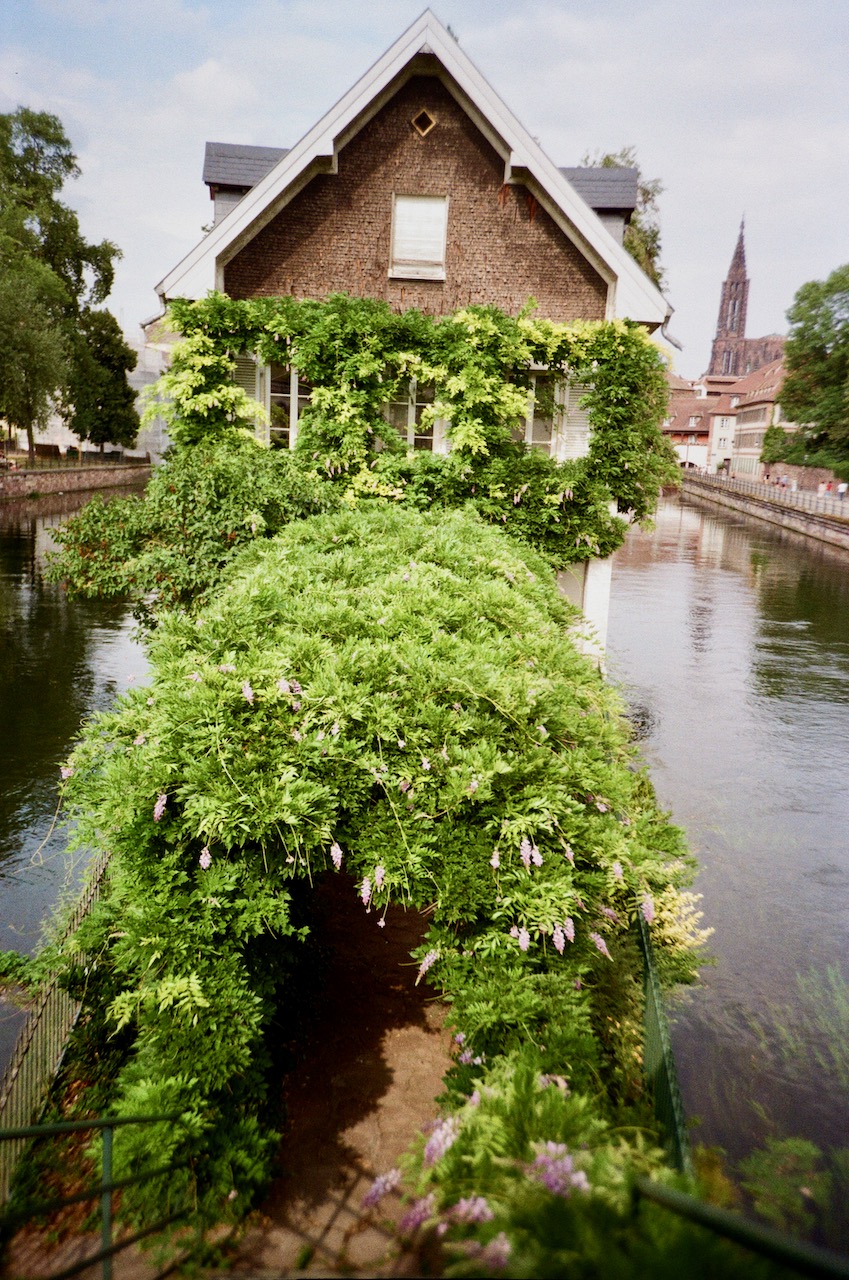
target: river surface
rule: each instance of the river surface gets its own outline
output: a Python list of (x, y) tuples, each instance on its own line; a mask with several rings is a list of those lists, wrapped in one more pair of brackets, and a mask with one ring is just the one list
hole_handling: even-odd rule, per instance
[[(44, 581), (45, 554), (54, 546), (50, 531), (91, 495), (0, 502), (0, 948), (30, 953), (38, 946), (44, 922), (65, 894), (75, 894), (81, 869), (66, 857), (67, 834), (57, 811), (60, 765), (71, 750), (84, 717), (107, 708), (130, 683), (144, 681), (147, 669), (144, 653), (133, 637), (134, 623), (125, 604), (68, 601), (61, 587)], [(9, 1005), (0, 1003), (0, 1071), (5, 1064), (20, 1018)]]
[(620, 684), (642, 735), (642, 749), (662, 804), (685, 829), (701, 867), (696, 881), (715, 965), (702, 970), (702, 984), (672, 1004), (673, 1040), (687, 1112), (697, 1141), (722, 1147), (734, 1161), (770, 1137), (804, 1136), (826, 1149), (849, 1145), (849, 555), (708, 505), (667, 499), (650, 534), (634, 530), (615, 557), (608, 645), (609, 675)]

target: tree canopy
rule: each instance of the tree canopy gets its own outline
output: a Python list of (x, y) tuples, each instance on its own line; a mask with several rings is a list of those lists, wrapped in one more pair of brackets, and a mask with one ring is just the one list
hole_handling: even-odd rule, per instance
[(0, 115), (0, 330), (3, 336), (3, 360), (0, 366), (0, 412), (12, 427), (25, 431), (31, 456), (34, 451), (34, 429), (46, 422), (51, 409), (60, 410), (80, 437), (131, 443), (137, 429), (125, 373), (135, 365), (132, 350), (124, 343), (114, 318), (98, 309), (111, 291), (119, 248), (109, 240), (91, 244), (82, 234), (77, 214), (59, 198), (66, 182), (80, 176), (77, 161), (59, 118), (20, 106), (15, 112)]
[(665, 272), (660, 260), (661, 246), (658, 198), (664, 189), (660, 179), (648, 179), (644, 177), (633, 146), (627, 146), (614, 153), (596, 153), (591, 156), (588, 152), (582, 159), (582, 164), (608, 168), (636, 168), (638, 172), (638, 187), (637, 206), (625, 231), (623, 243), (626, 249), (659, 289), (664, 286)]
[(819, 452), (829, 452), (838, 458), (849, 460), (849, 263), (836, 269), (825, 281), (809, 281), (799, 289), (787, 314), (791, 327), (785, 350), (786, 377), (780, 395), (780, 403), (787, 418), (804, 426), (808, 447)]

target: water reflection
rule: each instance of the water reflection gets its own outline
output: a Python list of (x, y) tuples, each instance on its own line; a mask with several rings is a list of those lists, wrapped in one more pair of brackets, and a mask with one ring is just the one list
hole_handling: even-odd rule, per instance
[[(704, 987), (687, 994), (676, 1013), (674, 1037), (688, 1112), (702, 1119), (696, 1136), (740, 1156), (769, 1132), (800, 1133), (823, 1145), (846, 1145), (849, 1103), (834, 1074), (812, 1060), (829, 1030), (810, 1025), (798, 978), (836, 964), (846, 980), (849, 974), (849, 556), (726, 512), (672, 501), (663, 505), (653, 534), (634, 532), (615, 560), (609, 639), (609, 665), (646, 730), (642, 746), (662, 801), (686, 829), (701, 865), (698, 881), (717, 964), (704, 971)], [(781, 1019), (803, 1025), (809, 1060), (788, 1064), (778, 1053)]]
[[(146, 679), (146, 659), (133, 637), (133, 622), (125, 604), (68, 601), (61, 587), (43, 581), (44, 557), (52, 545), (51, 530), (89, 495), (66, 495), (29, 501), (0, 503), (0, 811), (0, 947), (31, 953), (40, 940), (43, 922), (64, 891), (73, 892), (78, 877), (65, 856), (66, 839), (57, 812), (59, 765), (71, 748), (84, 717), (106, 708), (129, 683)], [(7, 1010), (0, 1010), (0, 1067), (12, 1033)]]

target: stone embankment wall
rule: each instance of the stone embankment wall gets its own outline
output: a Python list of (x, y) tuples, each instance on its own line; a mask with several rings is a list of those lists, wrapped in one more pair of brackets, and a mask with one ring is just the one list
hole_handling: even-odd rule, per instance
[(137, 485), (149, 479), (151, 469), (150, 465), (87, 465), (79, 468), (59, 468), (55, 470), (25, 469), (0, 472), (0, 498), (19, 498), (37, 494), (61, 494), (69, 492)]
[(683, 481), (682, 492), (688, 499), (695, 498), (726, 507), (836, 547), (849, 551), (849, 498), (846, 502), (847, 512), (845, 517), (838, 514), (826, 514), (798, 509), (781, 500), (777, 493), (775, 499), (737, 492), (731, 488), (687, 475)]

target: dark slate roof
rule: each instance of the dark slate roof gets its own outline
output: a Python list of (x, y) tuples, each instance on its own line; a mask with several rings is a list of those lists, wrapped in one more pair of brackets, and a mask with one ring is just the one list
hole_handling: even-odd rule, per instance
[[(225, 187), (247, 190), (256, 185), (287, 153), (287, 149), (216, 142), (206, 142), (203, 181), (210, 186)], [(634, 168), (600, 167), (562, 167), (560, 170), (583, 200), (597, 212), (633, 211), (637, 202), (638, 169)]]
[(639, 170), (635, 168), (613, 167), (561, 167), (560, 171), (586, 203), (597, 212), (620, 210), (635, 210), (637, 203), (637, 193)]
[(202, 181), (210, 185), (248, 190), (257, 184), (287, 153), (287, 149), (215, 142), (206, 142)]

